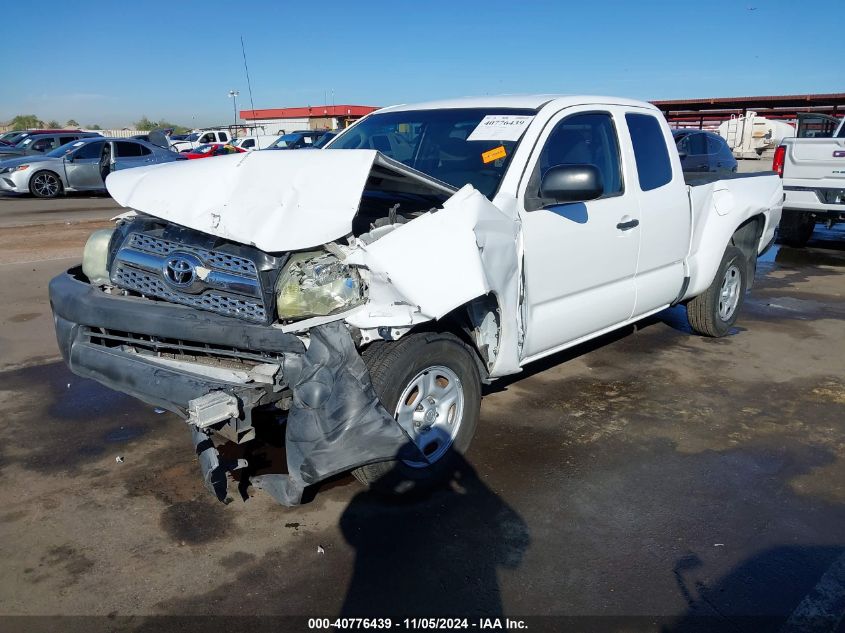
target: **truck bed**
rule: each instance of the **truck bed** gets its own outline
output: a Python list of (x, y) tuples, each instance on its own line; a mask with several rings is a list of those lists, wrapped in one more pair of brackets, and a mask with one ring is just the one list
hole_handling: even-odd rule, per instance
[(697, 186), (709, 184), (716, 181), (723, 180), (733, 180), (775, 175), (774, 171), (762, 171), (758, 172), (721, 174), (717, 173), (684, 173), (684, 179), (686, 184), (690, 186)]

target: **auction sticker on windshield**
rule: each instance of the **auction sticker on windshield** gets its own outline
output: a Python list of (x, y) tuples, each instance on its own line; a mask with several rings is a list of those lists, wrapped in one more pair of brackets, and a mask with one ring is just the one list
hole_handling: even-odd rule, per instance
[(467, 138), (467, 141), (488, 141), (492, 140), (511, 141), (515, 141), (519, 139), (534, 117), (527, 115), (486, 115), (479, 123)]
[(482, 160), (484, 164), (486, 164), (506, 157), (506, 151), (504, 146), (500, 146), (488, 151), (481, 154)]

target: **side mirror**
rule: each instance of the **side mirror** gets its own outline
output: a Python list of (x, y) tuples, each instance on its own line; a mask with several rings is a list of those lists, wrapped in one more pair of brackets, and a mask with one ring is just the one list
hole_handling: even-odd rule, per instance
[(561, 203), (590, 201), (600, 197), (605, 193), (600, 172), (596, 166), (589, 164), (574, 164), (572, 165), (557, 165), (547, 170), (541, 181), (539, 194), (542, 199)]
[(679, 151), (678, 154), (681, 160), (685, 159), (688, 155), (686, 151)]
[(74, 162), (74, 156), (71, 152), (71, 154), (67, 154), (64, 158), (65, 162), (70, 163)]

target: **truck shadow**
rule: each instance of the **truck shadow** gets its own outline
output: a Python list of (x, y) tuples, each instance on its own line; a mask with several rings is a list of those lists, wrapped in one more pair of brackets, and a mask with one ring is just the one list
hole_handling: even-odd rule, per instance
[(836, 626), (842, 615), (845, 598), (842, 588), (845, 583), (845, 546), (781, 546), (768, 549), (742, 562), (714, 584), (706, 580), (706, 564), (696, 555), (691, 553), (678, 560), (673, 571), (679, 590), (688, 604), (687, 613), (674, 622), (661, 628), (662, 633), (687, 633), (711, 631), (752, 631), (759, 633), (785, 631), (843, 631)]
[(417, 486), (400, 494), (385, 492), (394, 489), (405, 474), (398, 465), (369, 489), (356, 495), (341, 516), (340, 526), (344, 539), (356, 550), (353, 571), (341, 611), (342, 616), (502, 617), (503, 608), (497, 575), (498, 569), (515, 569), (520, 565), (530, 542), (528, 526), (520, 515), (480, 480), (474, 469), (463, 456), (454, 451), (443, 458), (449, 460), (448, 476), (436, 487)]

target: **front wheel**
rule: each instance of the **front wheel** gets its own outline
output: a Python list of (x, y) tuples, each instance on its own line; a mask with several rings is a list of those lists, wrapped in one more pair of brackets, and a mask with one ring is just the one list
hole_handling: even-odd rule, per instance
[(457, 337), (449, 333), (419, 333), (408, 335), (395, 342), (376, 342), (362, 353), (375, 390), (384, 406), (406, 432), (414, 446), (405, 458), (365, 465), (354, 470), (353, 474), (362, 484), (380, 486), (393, 493), (415, 485), (426, 485), (438, 482), (447, 476), (457, 453), (461, 454), (467, 450), (475, 431), (480, 413), (481, 387), (479, 371), (471, 349)]
[(30, 192), (35, 196), (41, 198), (56, 198), (62, 191), (63, 187), (60, 179), (58, 175), (49, 171), (39, 171), (32, 176), (30, 183)]
[(712, 337), (721, 337), (727, 334), (736, 321), (748, 285), (747, 275), (749, 267), (746, 256), (741, 250), (733, 246), (728, 246), (724, 254), (715, 278), (709, 287), (700, 295), (689, 301), (687, 305), (687, 314), (690, 325), (696, 333)]

